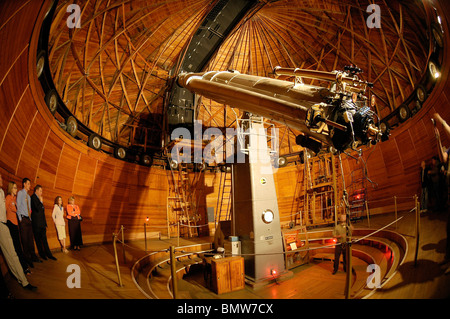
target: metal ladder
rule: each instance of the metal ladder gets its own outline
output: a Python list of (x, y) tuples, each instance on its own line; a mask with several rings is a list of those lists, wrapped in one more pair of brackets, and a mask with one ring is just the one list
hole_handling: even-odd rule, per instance
[(366, 200), (367, 195), (365, 182), (364, 167), (362, 161), (358, 159), (355, 164), (357, 165), (351, 173), (351, 180), (349, 196), (350, 211), (350, 215), (351, 219), (358, 219), (362, 218), (363, 213), (365, 209)]
[(215, 218), (215, 229), (220, 221), (225, 221), (231, 219), (231, 211), (232, 189), (232, 175), (231, 171), (226, 169), (221, 171), (219, 183), (219, 189), (216, 207)]

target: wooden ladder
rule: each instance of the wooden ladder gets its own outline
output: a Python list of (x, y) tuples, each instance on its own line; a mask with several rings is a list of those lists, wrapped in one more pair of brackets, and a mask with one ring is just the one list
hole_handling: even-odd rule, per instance
[(352, 170), (351, 175), (351, 183), (349, 187), (349, 191), (350, 217), (352, 219), (357, 219), (362, 218), (363, 213), (365, 209), (366, 197), (367, 193), (366, 190), (364, 169), (365, 169), (363, 162), (358, 158), (356, 161), (356, 167)]
[(304, 210), (303, 220), (304, 224), (313, 226), (327, 224), (333, 221), (336, 222), (337, 207), (341, 201), (342, 195), (342, 190), (340, 177), (339, 163), (334, 154), (328, 153), (321, 156), (307, 159), (305, 159), (303, 182), (303, 212)]
[[(195, 187), (193, 187), (193, 181), (191, 181), (186, 163), (179, 163), (177, 169), (173, 169), (171, 165), (169, 165), (171, 171), (172, 183), (169, 182), (169, 187), (168, 202), (173, 203), (169, 205), (172, 210), (172, 219), (181, 224), (188, 226), (186, 227), (180, 226), (180, 236), (187, 236), (189, 237), (198, 236), (197, 222), (199, 218), (197, 211), (196, 192)], [(194, 182), (198, 177), (197, 173), (194, 177)]]

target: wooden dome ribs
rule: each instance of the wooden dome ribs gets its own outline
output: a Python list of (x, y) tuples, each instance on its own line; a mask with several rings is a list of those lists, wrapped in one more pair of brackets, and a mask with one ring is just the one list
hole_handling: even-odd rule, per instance
[[(216, 70), (214, 69), (224, 70), (233, 69), (231, 64), (233, 60), (237, 45), (242, 36), (241, 28), (239, 31), (234, 33), (231, 37), (224, 42), (218, 52), (215, 56), (215, 60), (211, 60), (209, 63), (210, 66), (207, 68), (210, 70)], [(219, 65), (220, 60), (223, 62)]]
[[(261, 18), (263, 19), (258, 20), (262, 30), (262, 34), (264, 35), (264, 40), (266, 44), (265, 47), (269, 50), (276, 60), (277, 65), (287, 65), (291, 66), (292, 60), (288, 54), (287, 58), (282, 52), (277, 44), (281, 45), (282, 49), (284, 47), (274, 31), (272, 26), (270, 26), (270, 21), (266, 20), (266, 18)], [(288, 53), (286, 50), (284, 52)], [(283, 60), (282, 62), (281, 57)]]
[[(143, 83), (141, 87), (140, 86), (140, 91), (134, 107), (136, 108), (138, 101), (139, 103), (139, 98), (142, 94), (142, 89), (144, 88), (147, 81), (150, 75), (152, 74), (155, 67), (158, 62), (159, 59), (165, 51), (165, 50), (171, 42), (176, 36), (176, 29), (175, 29), (170, 36), (165, 42), (166, 42), (164, 46), (160, 52), (158, 57), (153, 64), (151, 71), (147, 73)], [(135, 51), (124, 61), (123, 65), (124, 65), (130, 62), (135, 54), (140, 51), (140, 48), (149, 40), (151, 36), (147, 39), (147, 40), (141, 43), (139, 47), (135, 48)], [(123, 66), (122, 68), (119, 64), (119, 69), (120, 75), (123, 71)], [(116, 82), (115, 80), (111, 86), (110, 93)], [(164, 24), (162, 23), (158, 26), (157, 30)], [(185, 21), (191, 20), (189, 16)], [(154, 34), (155, 30), (152, 34)]]
[[(268, 61), (270, 65), (269, 73), (272, 73), (275, 66), (280, 65), (281, 65), (278, 60), (278, 58), (274, 53), (274, 51), (272, 45), (273, 42), (266, 30), (263, 19), (259, 17), (255, 17), (255, 22), (257, 25), (257, 29), (260, 35), (261, 39), (261, 43), (263, 44), (264, 52)], [(272, 61), (274, 57), (277, 60), (275, 65), (273, 61)], [(265, 74), (266, 76), (269, 74)]]
[(237, 42), (238, 43), (235, 47), (230, 57), (231, 57), (230, 68), (236, 70), (241, 70), (243, 74), (248, 72), (249, 71), (245, 69), (245, 63), (249, 60), (246, 57), (248, 51), (247, 50), (247, 43), (246, 39), (248, 36), (248, 24), (247, 24), (242, 27), (242, 28), (239, 33), (239, 38)]
[[(301, 61), (297, 61), (293, 56), (294, 53), (298, 51), (296, 49), (293, 45), (293, 41), (289, 41), (292, 39), (297, 40), (294, 44), (300, 44), (303, 50), (301, 51), (306, 51), (311, 58), (318, 63), (317, 57), (313, 53), (312, 55), (311, 47), (305, 43), (302, 39), (292, 32), (287, 32), (283, 27), (282, 21), (274, 20), (268, 18), (269, 21), (275, 24), (275, 27), (273, 27), (268, 31), (273, 34), (271, 35), (278, 40), (285, 54), (284, 58), (289, 61), (278, 65), (286, 65), (295, 67)], [(281, 42), (278, 35), (281, 35)], [(287, 37), (292, 38), (288, 39)]]
[[(124, 33), (135, 24), (145, 18), (153, 12), (149, 12), (138, 19), (129, 24), (121, 30), (119, 32), (115, 33), (113, 37), (109, 39), (99, 47), (95, 54), (91, 59), (91, 62), (88, 64), (87, 69), (88, 70), (90, 69), (92, 65), (100, 54), (115, 40)], [(148, 40), (155, 32), (154, 30), (151, 35), (145, 39), (144, 43), (139, 45), (139, 48), (148, 41)], [(160, 23), (157, 28), (161, 27), (162, 23)]]
[[(252, 30), (254, 40), (258, 43), (255, 47), (255, 51), (256, 69), (256, 74), (254, 75), (267, 76), (273, 69), (268, 53), (267, 55), (267, 50), (266, 45), (263, 40), (260, 28), (258, 28), (258, 22), (256, 19), (251, 22), (255, 25)], [(258, 67), (258, 59), (262, 65), (262, 67)], [(266, 66), (266, 59), (270, 66)], [(259, 73), (261, 69), (263, 72)]]
[[(256, 20), (262, 15), (259, 11), (252, 19), (247, 20), (246, 23), (252, 23), (252, 26), (246, 29), (242, 26), (239, 30), (240, 33), (247, 31), (259, 36), (254, 36), (252, 42), (260, 46), (259, 52), (273, 50), (265, 43), (271, 43), (268, 41), (259, 41), (265, 36), (270, 37), (273, 44), (280, 40), (282, 43), (292, 43), (303, 45), (302, 49), (292, 49), (285, 47), (285, 52), (280, 52), (283, 57), (292, 60), (296, 59), (289, 51), (295, 52), (298, 51), (307, 52), (311, 60), (305, 65), (303, 60), (302, 67), (313, 67), (317, 69), (322, 68), (326, 69), (332, 62), (336, 67), (341, 59), (347, 59), (346, 63), (358, 65), (361, 58), (374, 61), (370, 63), (368, 69), (369, 73), (376, 73), (380, 80), (386, 71), (388, 78), (388, 83), (381, 89), (386, 99), (381, 98), (380, 103), (384, 100), (391, 110), (391, 104), (395, 108), (394, 101), (399, 97), (403, 99), (411, 90), (403, 91), (403, 82), (410, 83), (407, 79), (410, 75), (404, 75), (400, 68), (399, 72), (395, 63), (399, 59), (399, 65), (404, 66), (404, 62), (398, 56), (398, 54), (404, 54), (401, 49), (401, 43), (409, 40), (403, 38), (392, 41), (386, 36), (385, 39), (385, 47), (390, 51), (389, 60), (386, 62), (384, 53), (380, 53), (369, 37), (378, 31), (369, 31), (366, 26), (364, 16), (361, 9), (358, 9), (360, 23), (356, 24), (352, 22), (354, 13), (348, 8), (344, 11), (345, 17), (344, 22), (337, 23), (333, 21), (326, 23), (329, 24), (339, 25), (338, 32), (338, 42), (334, 41), (326, 36), (322, 36), (320, 42), (311, 30), (317, 30), (318, 23), (310, 21), (300, 24), (298, 28), (289, 28), (294, 32), (286, 32), (286, 17), (279, 21), (271, 17), (267, 21)], [(318, 50), (310, 46), (305, 45), (304, 38), (314, 38), (308, 43), (317, 43), (325, 41), (325, 45)], [(232, 55), (228, 49), (228, 59), (232, 61), (236, 61), (234, 52), (239, 52), (244, 46), (243, 43), (240, 47), (235, 46)], [(266, 61), (256, 54), (249, 57), (250, 63), (256, 64), (260, 61)], [(234, 63), (233, 68), (245, 71), (247, 67), (243, 64), (236, 68)], [(372, 68), (377, 71), (376, 63), (380, 66), (381, 73), (373, 72)], [(328, 27), (318, 27), (323, 32), (328, 32)], [(276, 14), (281, 15), (282, 10), (278, 10)], [(364, 39), (362, 45), (358, 45), (361, 39)], [(357, 35), (359, 32), (365, 35), (362, 37)], [(241, 33), (240, 38), (243, 42), (244, 37)], [(260, 30), (255, 26), (260, 23)], [(390, 30), (397, 30), (394, 25)], [(257, 47), (250, 52), (257, 52)], [(294, 9), (288, 9), (292, 12), (296, 12)], [(278, 45), (277, 51), (282, 46)], [(297, 36), (302, 33), (303, 37)], [(223, 45), (224, 48), (229, 42)], [(254, 30), (258, 30), (257, 34)]]
[[(114, 159), (106, 154), (90, 151), (82, 141), (72, 139), (63, 132), (47, 110), (39, 84), (34, 73), (34, 52), (37, 47), (36, 29), (46, 8), (32, 0), (19, 3), (8, 1), (8, 7), (15, 7), (18, 14), (0, 25), (0, 37), (11, 44), (3, 48), (0, 61), (5, 72), (0, 82), (0, 97), (4, 116), (0, 118), (0, 151), (5, 155), (0, 166), (4, 180), (20, 181), (25, 176), (44, 186), (48, 205), (52, 196), (75, 194), (84, 208), (86, 220), (83, 228), (87, 244), (110, 239), (110, 230), (123, 222), (130, 226), (128, 235), (139, 235), (141, 222), (150, 210), (155, 224), (163, 224), (167, 184), (165, 172), (155, 167), (150, 169)], [(292, 23), (290, 32), (279, 33), (282, 23), (278, 15), (275, 23), (259, 17), (261, 11), (270, 16), (270, 10), (264, 8), (244, 22), (235, 35), (226, 40), (207, 68), (226, 67), (228, 58), (233, 54), (232, 66), (246, 72), (269, 76), (274, 66), (295, 63), (297, 67), (335, 70), (348, 60), (359, 64), (366, 72), (361, 76), (370, 81), (376, 79), (376, 86), (370, 93), (376, 95), (381, 114), (392, 115), (388, 99), (394, 100), (394, 112), (398, 102), (411, 97), (425, 70), (424, 60), (429, 56), (428, 42), (423, 37), (427, 29), (420, 29), (422, 22), (414, 20), (423, 10), (408, 11), (422, 2), (402, 4), (402, 21), (398, 12), (389, 13), (383, 9), (383, 28), (387, 60), (379, 31), (365, 27), (364, 11), (351, 7), (353, 22), (349, 22), (348, 8), (354, 1), (291, 1), (287, 19)], [(63, 99), (80, 120), (96, 129), (103, 129), (107, 137), (125, 140), (124, 123), (132, 123), (133, 117), (149, 121), (143, 126), (159, 129), (163, 128), (163, 96), (167, 89), (168, 72), (180, 55), (179, 48), (195, 29), (187, 22), (176, 30), (171, 42), (160, 39), (174, 30), (175, 24), (160, 27), (155, 38), (139, 49), (146, 32), (140, 32), (176, 11), (167, 7), (150, 20), (144, 19), (112, 41), (94, 62), (88, 76), (83, 74), (99, 46), (125, 27), (130, 18), (139, 19), (141, 1), (120, 1), (117, 8), (105, 9), (106, 1), (91, 1), (83, 14), (84, 29), (69, 39), (63, 11), (52, 42), (51, 57), (53, 78)], [(434, 138), (429, 115), (437, 111), (447, 118), (449, 114), (444, 102), (449, 100), (446, 56), (442, 55), (442, 76), (419, 113), (411, 120), (394, 131), (390, 140), (364, 153), (371, 179), (380, 186), (370, 190), (371, 200), (385, 199), (398, 191), (412, 195), (416, 190), (414, 167), (422, 159), (429, 159), (435, 150), (431, 145)], [(231, 127), (236, 117), (229, 106), (203, 99), (200, 108), (205, 126)], [(299, 150), (294, 141), (297, 132), (287, 126), (277, 125), (280, 133), (280, 151), (289, 154)], [(310, 14), (305, 24), (297, 24), (299, 7), (318, 4), (311, 11), (319, 16), (323, 8), (327, 13), (317, 23)], [(295, 183), (294, 166), (283, 168), (277, 175), (278, 185)], [(280, 215), (289, 216), (292, 198), (284, 195), (280, 197)], [(266, 4), (280, 12), (288, 12), (281, 5), (288, 5), (289, 0)], [(52, 248), (58, 247), (55, 231), (49, 228), (48, 237)], [(173, 1), (184, 7), (211, 1)], [(78, 67), (71, 53), (71, 45), (75, 46), (82, 69)], [(109, 98), (106, 102), (90, 84), (89, 79)], [(354, 168), (348, 157), (343, 164), (347, 174)], [(104, 13), (89, 22), (89, 10)], [(391, 209), (390, 204), (373, 207), (379, 212)], [(341, 23), (333, 14), (343, 10)], [(137, 52), (127, 65), (122, 65), (133, 52)], [(38, 21), (35, 27), (21, 21)], [(397, 10), (398, 1), (393, 0), (392, 10)], [(440, 6), (449, 7), (445, 1), (436, 1)], [(63, 9), (70, 1), (60, 3)], [(105, 102), (116, 103), (117, 109)], [(280, 46), (278, 41), (283, 43), (288, 52)], [(115, 75), (118, 83), (112, 88)], [(209, 194), (209, 203), (216, 194)], [(337, 28), (339, 22), (346, 28)], [(242, 112), (236, 109), (238, 118)], [(128, 113), (133, 110), (132, 118)]]
[[(274, 67), (278, 65), (330, 71), (351, 64), (363, 67), (367, 73), (361, 75), (377, 85), (370, 91), (380, 98), (376, 106), (379, 116), (393, 112), (404, 99), (409, 97), (420, 75), (426, 49), (424, 45), (413, 52), (414, 43), (422, 38), (422, 32), (408, 32), (410, 25), (421, 24), (413, 19), (421, 14), (422, 7), (412, 12), (403, 4), (383, 2), (383, 29), (369, 29), (366, 23), (365, 3), (349, 1), (321, 1), (313, 3), (297, 0), (259, 3), (249, 10), (246, 17), (240, 21), (208, 62), (208, 69), (235, 69), (243, 73), (270, 76)], [(96, 112), (96, 121), (106, 120), (104, 128), (111, 124), (117, 139), (120, 134), (120, 126), (130, 122), (126, 116), (136, 121), (142, 116), (148, 116), (153, 121), (159, 120), (153, 115), (163, 111), (161, 94), (166, 87), (166, 83), (157, 81), (154, 77), (167, 81), (170, 70), (182, 56), (181, 50), (194, 33), (204, 18), (216, 4), (203, 0), (174, 0), (168, 3), (162, 1), (149, 3), (137, 0), (115, 3), (99, 2), (83, 4), (82, 30), (74, 29), (69, 39), (70, 53), (65, 58), (63, 42), (65, 37), (54, 28), (55, 38), (51, 47), (61, 49), (53, 58), (61, 75), (75, 65), (79, 70), (70, 77), (59, 77), (59, 87), (68, 87), (64, 93), (84, 122), (93, 117), (89, 112)], [(220, 116), (216, 123), (226, 123), (232, 121), (233, 113), (226, 114), (226, 106), (214, 104), (206, 118)], [(59, 25), (63, 25), (65, 14), (57, 15)], [(76, 79), (79, 72), (89, 75), (83, 80)], [(206, 113), (205, 108), (200, 105), (197, 111)], [(217, 112), (217, 108), (223, 108), (223, 112)], [(94, 98), (89, 90), (99, 97)], [(159, 84), (160, 90), (154, 90)]]

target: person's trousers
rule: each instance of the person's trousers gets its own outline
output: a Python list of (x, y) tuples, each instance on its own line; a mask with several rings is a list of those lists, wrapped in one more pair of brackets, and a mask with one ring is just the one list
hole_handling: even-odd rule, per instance
[(19, 227), (20, 226), (13, 224), (9, 219), (7, 222), (7, 226), (8, 226), (15, 250), (24, 271), (28, 269), (28, 264), (25, 257), (24, 256), (20, 240)]
[(9, 269), (23, 287), (27, 286), (29, 284), (26, 277), (24, 273), (18, 257), (16, 253), (10, 233), (8, 228), (5, 223), (0, 222), (0, 247)]
[(37, 249), (40, 256), (45, 259), (45, 257), (52, 257), (52, 254), (49, 247), (46, 234), (46, 228), (44, 227), (33, 227), (33, 229), (34, 237)]
[(24, 255), (27, 260), (28, 263), (32, 265), (32, 262), (39, 260), (35, 253), (34, 240), (33, 235), (32, 224), (29, 218), (27, 218), (23, 217), (21, 221), (19, 221), (19, 229), (22, 246)]
[(421, 191), (421, 195), (420, 199), (421, 203), (421, 210), (427, 210), (428, 208), (428, 189), (426, 187), (422, 187)]
[[(447, 229), (446, 247), (446, 252), (445, 259), (450, 261), (450, 226), (450, 215), (447, 211), (447, 224), (446, 231)], [(450, 208), (449, 209), (450, 211)]]
[(72, 218), (68, 220), (69, 235), (70, 239), (71, 247), (83, 245), (83, 244), (80, 221), (76, 218)]
[(344, 271), (346, 271), (347, 253), (346, 246), (341, 244), (335, 246), (335, 250), (334, 267), (333, 271), (337, 271), (339, 267), (339, 262), (341, 254), (343, 255), (343, 265)]
[(2, 272), (0, 270), (0, 299), (7, 299), (10, 293), (3, 276)]

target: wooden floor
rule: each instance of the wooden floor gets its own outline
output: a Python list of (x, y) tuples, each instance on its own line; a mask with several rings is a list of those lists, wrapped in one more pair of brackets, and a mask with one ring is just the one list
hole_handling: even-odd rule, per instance
[[(143, 240), (126, 242), (126, 265), (123, 260), (122, 245), (118, 246), (123, 286), (119, 288), (112, 244), (95, 245), (84, 247), (79, 251), (71, 251), (67, 254), (55, 252), (56, 261), (48, 260), (40, 264), (36, 264), (28, 278), (31, 283), (39, 288), (34, 292), (25, 290), (10, 276), (5, 277), (9, 287), (16, 299), (146, 299), (131, 279), (130, 270), (136, 260), (145, 256)], [(404, 218), (399, 222), (397, 231), (408, 239), (409, 249), (405, 262), (394, 276), (383, 288), (376, 291), (371, 297), (375, 299), (407, 299), (450, 298), (450, 275), (444, 275), (445, 269), (438, 265), (443, 259), (446, 240), (446, 227), (447, 213), (432, 213), (421, 215), (421, 231), (418, 260), (418, 265), (414, 267), (415, 229), (415, 214), (406, 212), (398, 214)], [(193, 275), (179, 281), (179, 294), (185, 298), (200, 299), (344, 299), (345, 273), (341, 270), (335, 276), (331, 275), (332, 265), (330, 261), (312, 263), (293, 269), (294, 275), (291, 279), (277, 283), (273, 283), (261, 289), (255, 290), (249, 288), (228, 294), (218, 295), (207, 289)], [(81, 276), (81, 288), (68, 288), (66, 281), (73, 272), (67, 272), (69, 266), (74, 264), (80, 266)], [(160, 251), (178, 243), (176, 239), (166, 240), (148, 239), (148, 251)], [(376, 229), (385, 226), (394, 220), (393, 214), (375, 216), (370, 220), (372, 228)], [(180, 245), (188, 245), (209, 241), (209, 238), (195, 238), (190, 240), (180, 239)], [(367, 219), (355, 223), (354, 227), (367, 227)], [(388, 229), (395, 230), (394, 225)]]

